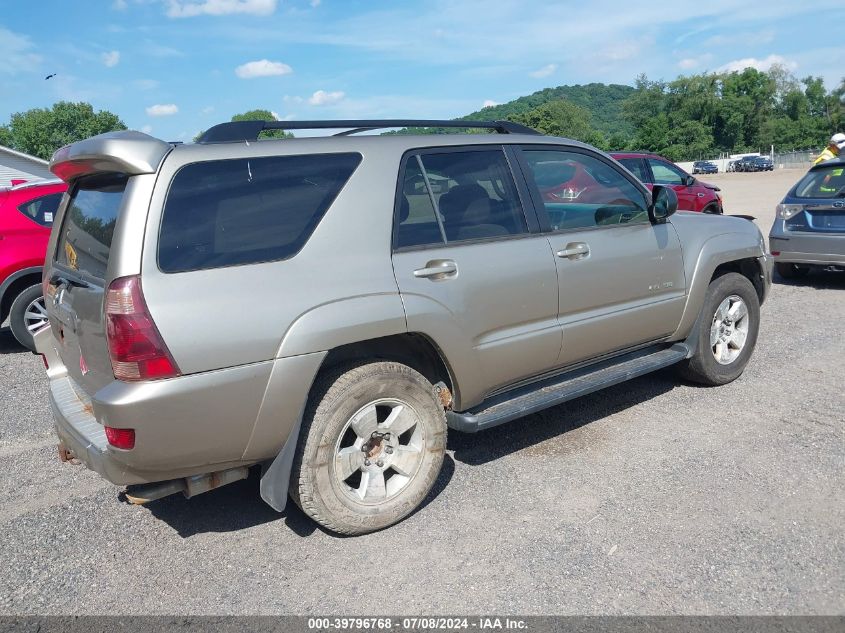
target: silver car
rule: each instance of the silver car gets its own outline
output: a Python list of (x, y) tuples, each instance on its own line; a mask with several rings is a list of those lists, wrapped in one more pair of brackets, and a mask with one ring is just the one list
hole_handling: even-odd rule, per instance
[(803, 277), (813, 268), (845, 270), (845, 159), (840, 158), (815, 165), (791, 188), (777, 208), (777, 214), (769, 235), (769, 244), (776, 268), (781, 277), (788, 279)]
[[(43, 279), (50, 324), (35, 334), (37, 348), (45, 358), (61, 456), (76, 458), (115, 484), (126, 485), (128, 499), (141, 504), (178, 491), (189, 497), (245, 477), (250, 467), (261, 468), (261, 498), (281, 512), (290, 495), (303, 511), (330, 530), (355, 535), (389, 526), (413, 512), (429, 493), (444, 459), (447, 428), (474, 433), (672, 364), (688, 379), (715, 386), (738, 378), (751, 357), (772, 272), (760, 231), (746, 219), (675, 212), (678, 199), (669, 187), (649, 190), (621, 165), (595, 148), (506, 122), (397, 121), (247, 122), (216, 125), (195, 144), (173, 145), (136, 132), (111, 132), (56, 151), (50, 169), (71, 185), (54, 223)], [(493, 134), (355, 135), (361, 130), (401, 126), (475, 127)], [(263, 129), (345, 129), (334, 137), (258, 140)]]

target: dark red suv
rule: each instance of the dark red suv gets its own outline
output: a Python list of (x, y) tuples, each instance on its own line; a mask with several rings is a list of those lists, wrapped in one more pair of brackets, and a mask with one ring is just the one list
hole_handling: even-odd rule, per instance
[(610, 155), (617, 160), (630, 171), (650, 189), (655, 184), (669, 186), (676, 192), (678, 199), (678, 209), (692, 211), (717, 214), (723, 214), (722, 198), (718, 187), (703, 182), (681, 169), (677, 165), (665, 158), (656, 154), (635, 152), (615, 152)]
[(38, 181), (0, 189), (0, 325), (9, 317), (12, 333), (21, 344), (30, 349), (34, 349), (32, 333), (47, 322), (41, 287), (42, 268), (54, 216), (68, 185), (60, 181)]

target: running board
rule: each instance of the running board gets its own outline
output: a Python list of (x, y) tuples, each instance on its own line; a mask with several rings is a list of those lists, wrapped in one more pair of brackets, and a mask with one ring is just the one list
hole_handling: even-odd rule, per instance
[(674, 364), (688, 357), (691, 349), (684, 343), (676, 343), (668, 348), (650, 348), (630, 353), (539, 382), (492, 398), (481, 404), (482, 408), (466, 412), (447, 411), (447, 423), (449, 427), (459, 431), (471, 433), (493, 427), (651, 372)]

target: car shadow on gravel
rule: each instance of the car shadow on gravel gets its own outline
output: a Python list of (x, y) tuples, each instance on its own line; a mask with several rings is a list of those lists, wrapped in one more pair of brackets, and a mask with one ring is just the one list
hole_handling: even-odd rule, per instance
[(457, 461), (471, 465), (481, 465), (570, 432), (668, 392), (677, 387), (685, 384), (670, 367), (597, 392), (475, 434), (461, 433), (450, 429), (446, 448), (454, 451), (454, 456)]
[[(235, 532), (264, 524), (283, 520), (287, 528), (301, 537), (308, 537), (318, 530), (331, 537), (348, 538), (325, 530), (301, 511), (290, 498), (283, 513), (278, 513), (261, 499), (259, 490), (260, 470), (253, 467), (248, 478), (189, 499), (180, 494), (172, 495), (142, 506), (156, 518), (166, 523), (184, 538), (211, 532)], [(436, 498), (445, 488), (455, 472), (455, 462), (446, 454), (442, 469), (431, 491), (412, 515), (424, 508)], [(125, 495), (121, 494), (121, 500), (125, 501)]]
[(12, 333), (10, 328), (8, 326), (0, 328), (0, 354), (25, 353), (30, 352), (16, 340)]
[(816, 289), (825, 290), (829, 289), (840, 290), (845, 289), (845, 273), (836, 271), (813, 271), (801, 278), (787, 280), (776, 273), (773, 280), (774, 284), (779, 285), (798, 287), (811, 287)]

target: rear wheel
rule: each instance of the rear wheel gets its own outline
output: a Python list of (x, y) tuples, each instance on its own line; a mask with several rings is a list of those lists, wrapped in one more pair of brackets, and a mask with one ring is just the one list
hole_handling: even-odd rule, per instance
[(722, 212), (717, 203), (711, 203), (703, 209), (703, 213), (710, 214), (718, 214), (722, 213)]
[(728, 273), (713, 280), (709, 286), (698, 324), (697, 343), (693, 356), (679, 365), (680, 375), (691, 381), (712, 386), (722, 385), (732, 381), (741, 375), (753, 352), (758, 334), (760, 314), (759, 301), (755, 288), (747, 278), (737, 273)]
[(809, 272), (809, 266), (785, 262), (777, 262), (775, 265), (776, 270), (781, 278), (789, 280), (804, 278)]
[(292, 498), (306, 514), (328, 529), (342, 534), (361, 534), (381, 529), (402, 520), (414, 511), (430, 491), (440, 471), (445, 452), (446, 428), (444, 411), (430, 382), (410, 367), (394, 362), (375, 362), (328, 374), (316, 385), (306, 413), (305, 423), (293, 467), (290, 488)]
[(25, 289), (16, 297), (11, 306), (9, 315), (11, 331), (20, 344), (33, 351), (34, 349), (33, 333), (48, 322), (46, 310), (40, 284), (36, 284)]

